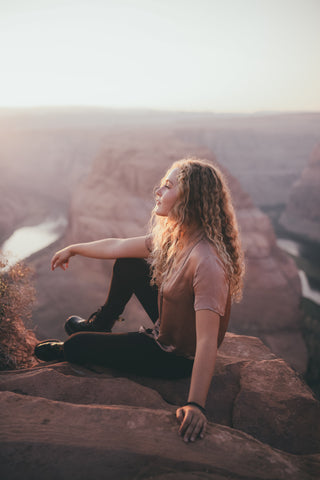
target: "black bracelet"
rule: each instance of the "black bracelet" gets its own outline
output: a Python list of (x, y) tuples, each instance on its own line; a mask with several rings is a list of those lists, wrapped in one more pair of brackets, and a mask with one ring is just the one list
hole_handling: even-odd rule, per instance
[(191, 402), (187, 402), (186, 405), (191, 405), (196, 406), (205, 416), (206, 414), (206, 409), (197, 403), (195, 402), (189, 401)]

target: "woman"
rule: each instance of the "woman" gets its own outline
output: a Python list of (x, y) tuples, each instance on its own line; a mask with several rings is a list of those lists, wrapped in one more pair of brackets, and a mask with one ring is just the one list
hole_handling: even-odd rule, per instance
[[(66, 269), (72, 256), (77, 255), (101, 259), (116, 259), (107, 302), (87, 320), (72, 315), (67, 321), (65, 327), (70, 337), (66, 342), (50, 341), (41, 342), (35, 349), (36, 356), (43, 360), (63, 360), (84, 364), (92, 363), (105, 365), (138, 374), (171, 378), (191, 376), (188, 402), (175, 413), (180, 424), (179, 433), (187, 443), (204, 437), (206, 425), (205, 404), (214, 369), (217, 352), (226, 332), (232, 300), (240, 301), (244, 270), (242, 253), (235, 216), (226, 182), (218, 169), (207, 162), (195, 159), (175, 161), (156, 190), (156, 204), (152, 213), (150, 235), (126, 239), (108, 239), (69, 246), (57, 252), (52, 259), (52, 270), (58, 267)], [(141, 328), (139, 332), (117, 334), (109, 332), (134, 292), (155, 324), (153, 329)]]

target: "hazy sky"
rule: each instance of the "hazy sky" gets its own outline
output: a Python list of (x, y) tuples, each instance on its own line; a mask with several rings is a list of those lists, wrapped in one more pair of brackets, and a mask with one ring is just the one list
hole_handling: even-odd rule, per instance
[(249, 112), (263, 110), (297, 110), (320, 111), (320, 0), (0, 0), (0, 106), (77, 105), (94, 105), (114, 107), (134, 107), (187, 110), (207, 110), (219, 112)]

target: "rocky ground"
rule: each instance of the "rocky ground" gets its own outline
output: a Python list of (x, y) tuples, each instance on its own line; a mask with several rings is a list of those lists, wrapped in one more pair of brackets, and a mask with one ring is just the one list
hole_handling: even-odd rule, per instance
[(65, 363), (40, 364), (36, 367), (20, 371), (2, 372), (0, 376), (0, 459), (2, 475), (6, 480), (23, 479), (94, 479), (126, 480), (130, 479), (193, 480), (207, 479), (222, 480), (256, 479), (293, 480), (317, 480), (320, 472), (320, 438), (319, 421), (320, 405), (298, 375), (282, 360), (276, 357), (257, 338), (228, 334), (220, 350), (215, 373), (207, 402), (209, 425), (206, 437), (192, 444), (185, 444), (177, 433), (175, 409), (186, 401), (188, 380), (167, 380), (128, 376), (122, 373), (93, 366), (82, 367)]

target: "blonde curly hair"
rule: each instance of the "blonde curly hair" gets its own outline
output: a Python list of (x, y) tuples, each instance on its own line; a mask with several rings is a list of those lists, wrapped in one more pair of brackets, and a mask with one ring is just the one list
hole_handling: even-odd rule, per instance
[(231, 297), (233, 301), (240, 301), (242, 296), (244, 269), (244, 258), (240, 240), (238, 226), (229, 190), (225, 178), (218, 168), (205, 160), (193, 158), (188, 158), (174, 162), (162, 180), (162, 184), (173, 169), (179, 168), (177, 177), (179, 189), (179, 197), (172, 209), (169, 216), (157, 216), (154, 208), (150, 222), (150, 231), (153, 247), (150, 257), (150, 263), (152, 275), (151, 283), (160, 286), (168, 276), (177, 259), (177, 255), (183, 247), (184, 236), (190, 231), (197, 230), (202, 231), (205, 236), (215, 247), (224, 265), (227, 276), (229, 280)]

